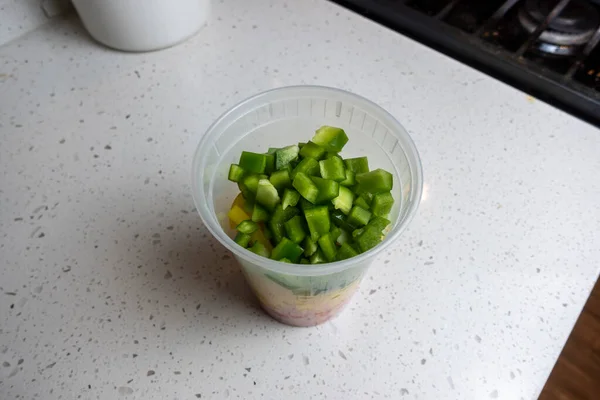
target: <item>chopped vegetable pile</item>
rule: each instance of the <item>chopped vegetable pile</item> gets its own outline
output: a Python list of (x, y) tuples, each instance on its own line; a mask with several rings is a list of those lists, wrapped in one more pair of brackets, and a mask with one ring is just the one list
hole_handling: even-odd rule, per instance
[(393, 174), (380, 168), (370, 172), (367, 157), (343, 159), (339, 153), (349, 140), (343, 129), (324, 125), (317, 130), (311, 141), (281, 148), (269, 148), (267, 153), (262, 154), (243, 151), (238, 164), (231, 164), (228, 179), (237, 183), (241, 192), (234, 201), (228, 215), (231, 225), (238, 231), (234, 242), (255, 253), (282, 262), (306, 264), (318, 264), (351, 258), (374, 247), (382, 241), (384, 229), (390, 224), (388, 217), (394, 202), (391, 192), (393, 185)]

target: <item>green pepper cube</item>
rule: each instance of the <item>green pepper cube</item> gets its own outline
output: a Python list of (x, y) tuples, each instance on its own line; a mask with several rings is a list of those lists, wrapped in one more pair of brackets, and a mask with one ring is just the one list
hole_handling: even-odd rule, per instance
[(304, 252), (305, 256), (309, 257), (311, 256), (317, 251), (318, 247), (317, 242), (310, 237), (311, 236), (306, 236), (305, 240), (304, 238), (303, 246), (305, 250)]
[(251, 239), (251, 235), (246, 233), (238, 232), (234, 240), (237, 244), (245, 248), (247, 248), (249, 244)]
[(326, 263), (327, 261), (323, 253), (319, 248), (310, 258), (310, 263), (313, 264), (317, 264)]
[(252, 201), (254, 201), (255, 195), (256, 194), (249, 190), (247, 186), (240, 182), (237, 183), (239, 189), (243, 196), (245, 200)]
[(327, 179), (333, 180), (337, 182), (343, 182), (346, 178), (344, 163), (340, 157), (334, 156), (323, 160), (319, 161), (320, 173), (322, 178)]
[(324, 147), (320, 146), (310, 140), (309, 142), (300, 149), (299, 155), (305, 158), (312, 158), (316, 160), (321, 160), (325, 155), (327, 151)]
[(309, 259), (303, 257), (302, 259), (301, 257), (300, 264), (310, 264), (310, 263)]
[(362, 173), (366, 173), (370, 171), (367, 157), (359, 157), (355, 158), (350, 158), (343, 160), (347, 168), (352, 171), (356, 174)]
[(370, 221), (369, 220), (368, 227), (373, 229), (381, 233), (387, 226), (391, 224), (391, 223), (392, 222), (385, 218), (379, 216), (375, 216)]
[(365, 228), (360, 228), (353, 231), (352, 232), (352, 237), (355, 238), (359, 237), (363, 232), (364, 234)]
[(295, 243), (299, 243), (303, 241), (306, 236), (306, 232), (304, 228), (304, 219), (299, 215), (292, 218), (284, 223), (285, 228), (288, 238)]
[(321, 126), (316, 132), (313, 138), (312, 137), (312, 142), (323, 147), (328, 151), (333, 152), (340, 152), (344, 146), (348, 141), (348, 137), (343, 129), (335, 127), (327, 126)]
[(284, 210), (281, 204), (276, 206), (274, 211), (271, 217), (271, 221), (282, 223), (282, 224), (295, 216), (300, 214), (300, 211), (297, 207), (289, 206)]
[(349, 169), (345, 169), (346, 179), (340, 182), (340, 185), (346, 186), (347, 187), (354, 186), (356, 182), (355, 177), (355, 172)]
[(364, 231), (361, 235), (356, 238), (356, 243), (361, 252), (365, 252), (369, 250), (379, 244), (382, 240), (382, 236), (381, 232), (376, 229), (373, 229), (373, 227), (366, 227)]
[(292, 145), (276, 150), (274, 154), (275, 158), (275, 169), (280, 170), (287, 167), (290, 163), (298, 158), (299, 148), (297, 145)]
[(330, 232), (321, 236), (318, 240), (319, 247), (326, 259), (330, 262), (335, 261), (337, 251), (335, 243)]
[(251, 217), (252, 221), (257, 222), (261, 222), (268, 221), (268, 220), (270, 216), (267, 210), (258, 204), (254, 204)]
[(275, 153), (278, 149), (278, 148), (269, 147), (267, 153), (267, 154), (274, 155)]
[(268, 249), (267, 249), (265, 245), (257, 241), (249, 248), (250, 251), (258, 255), (268, 258), (270, 257), (270, 253)]
[(332, 200), (332, 204), (333, 204), (335, 208), (341, 211), (347, 215), (350, 211), (353, 205), (354, 195), (352, 191), (344, 186), (339, 186), (339, 193), (337, 197)]
[(343, 260), (348, 259), (354, 257), (358, 255), (358, 252), (351, 246), (347, 243), (342, 243), (337, 253), (337, 260)]
[(329, 232), (331, 224), (330, 221), (329, 211), (327, 206), (319, 206), (309, 209), (305, 210), (304, 214), (308, 225), (311, 236), (313, 240), (317, 240), (323, 235)]
[(392, 174), (382, 169), (377, 169), (373, 171), (365, 173), (359, 173), (356, 175), (357, 187), (357, 192), (361, 193), (365, 192), (373, 194), (392, 191), (393, 185), (393, 178)]
[(337, 238), (335, 242), (341, 245), (342, 244), (347, 243), (351, 241), (351, 237), (349, 233), (346, 230), (340, 229), (340, 233)]
[(304, 142), (299, 142), (298, 145), (299, 149), (301, 149), (308, 143)]
[(273, 172), (269, 178), (270, 181), (273, 185), (278, 191), (284, 190), (286, 188), (292, 188), (292, 182), (289, 171), (285, 169), (277, 171)]
[(282, 262), (287, 263), (292, 263), (289, 259), (285, 258), (283, 258), (278, 261)]
[(371, 212), (362, 208), (358, 206), (354, 206), (348, 215), (348, 223), (355, 226), (362, 226), (366, 225), (369, 221), (371, 216)]
[(265, 179), (260, 179), (258, 183), (258, 188), (256, 194), (256, 202), (265, 207), (268, 211), (273, 211), (276, 205), (280, 202), (280, 198), (276, 188), (272, 184), (269, 180)]
[(303, 197), (301, 197), (299, 202), (300, 208), (303, 212), (308, 209), (316, 207), (315, 206), (315, 205), (307, 200)]
[(275, 243), (279, 243), (285, 235), (285, 230), (284, 223), (293, 217), (299, 214), (300, 212), (297, 208), (292, 206), (288, 207), (284, 211), (281, 204), (276, 206), (271, 218), (268, 223), (268, 227), (272, 234), (272, 238)]
[(275, 172), (275, 156), (272, 154), (268, 154), (267, 152), (266, 157), (266, 162), (265, 173), (267, 174), (271, 174), (274, 170)]
[(232, 181), (233, 182), (241, 182), (245, 174), (245, 170), (241, 167), (240, 166), (235, 164), (231, 164), (228, 175), (228, 180)]
[(355, 229), (355, 227), (348, 223), (347, 218), (342, 212), (338, 210), (335, 210), (331, 212), (331, 219), (333, 223), (334, 224), (340, 228), (349, 231), (351, 231)]
[(304, 198), (312, 203), (315, 203), (319, 194), (319, 190), (317, 186), (313, 182), (309, 176), (302, 172), (298, 172), (293, 181), (293, 186), (300, 194)]
[(311, 177), (312, 182), (316, 186), (318, 190), (318, 194), (314, 202), (316, 204), (322, 204), (334, 199), (339, 195), (339, 189), (340, 187), (338, 183), (332, 180), (325, 179), (317, 177)]
[(338, 227), (334, 225), (331, 228), (329, 233), (333, 240), (336, 241), (341, 234), (342, 230)]
[(278, 243), (284, 238), (285, 234), (285, 230), (284, 223), (282, 222), (276, 222), (272, 220), (271, 219), (268, 223), (269, 230), (271, 231), (272, 237), (272, 241), (277, 244)]
[(297, 244), (288, 239), (289, 238), (284, 237), (277, 245), (272, 251), (271, 258), (275, 260), (280, 260), (284, 258), (288, 259), (294, 263), (298, 261), (305, 250)]
[(258, 181), (261, 179), (259, 174), (251, 174), (244, 177), (242, 183), (247, 190), (251, 192), (255, 195), (258, 188)]
[(387, 217), (389, 214), (393, 205), (394, 201), (393, 197), (390, 192), (385, 192), (381, 193), (378, 193), (373, 196), (373, 200), (371, 206), (371, 210), (375, 216)]
[(356, 205), (364, 209), (370, 209), (370, 205), (367, 202), (364, 197), (360, 196), (358, 196), (354, 201), (354, 205)]
[(283, 195), (282, 202), (282, 206), (284, 210), (289, 206), (296, 206), (299, 201), (301, 197), (299, 193), (295, 190), (286, 188)]
[(305, 158), (299, 162), (297, 166), (293, 169), (290, 175), (293, 181), (298, 173), (303, 173), (309, 176), (314, 176), (319, 175), (319, 162), (312, 158)]
[(255, 232), (259, 227), (257, 223), (251, 220), (243, 220), (236, 228), (236, 230), (242, 233), (251, 234)]
[(267, 155), (263, 154), (255, 153), (251, 152), (243, 151), (240, 158), (239, 166), (248, 171), (252, 173), (261, 174), (265, 173), (266, 168), (267, 164)]

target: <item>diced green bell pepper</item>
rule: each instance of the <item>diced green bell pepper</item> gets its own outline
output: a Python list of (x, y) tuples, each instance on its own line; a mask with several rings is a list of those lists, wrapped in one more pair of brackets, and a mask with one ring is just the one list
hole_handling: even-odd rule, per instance
[(244, 176), (246, 171), (241, 167), (240, 166), (235, 164), (231, 164), (228, 175), (228, 180), (232, 181), (233, 182), (241, 182)]
[(334, 156), (323, 160), (319, 161), (320, 173), (322, 178), (327, 179), (333, 180), (337, 182), (343, 182), (346, 178), (346, 174), (345, 170), (344, 163), (340, 157)]
[(348, 223), (352, 225), (357, 227), (366, 225), (368, 223), (371, 216), (371, 212), (362, 208), (358, 206), (353, 206), (348, 216)]
[(361, 252), (364, 252), (372, 248), (381, 243), (383, 236), (383, 231), (390, 223), (390, 221), (386, 219), (381, 217), (376, 216), (372, 218), (364, 229), (362, 233), (356, 237), (356, 243)]
[(319, 248), (310, 258), (310, 263), (313, 264), (317, 264), (326, 263), (327, 261), (323, 253)]
[(273, 211), (276, 205), (280, 203), (280, 198), (276, 188), (272, 184), (269, 180), (265, 179), (261, 179), (258, 183), (258, 188), (256, 194), (256, 202), (260, 204), (270, 211)]
[(240, 223), (236, 228), (236, 230), (242, 233), (249, 234), (254, 233), (257, 229), (258, 231), (259, 227), (257, 223), (251, 220), (245, 220)]
[(334, 225), (332, 225), (332, 226), (329, 233), (331, 237), (334, 242), (337, 241), (337, 240), (340, 235), (342, 231), (340, 228)]
[(272, 154), (268, 154), (267, 152), (266, 157), (266, 162), (265, 173), (269, 175), (274, 171), (275, 171), (275, 156)]
[(336, 241), (336, 243), (341, 244), (346, 243), (351, 241), (351, 237), (349, 233), (346, 230), (340, 229), (340, 233), (337, 238)]
[(240, 158), (239, 165), (241, 167), (245, 170), (252, 173), (261, 174), (265, 173), (267, 164), (267, 155), (263, 154), (255, 153), (251, 152), (243, 151)]
[(297, 215), (284, 223), (285, 228), (287, 235), (287, 237), (295, 243), (301, 243), (306, 236), (306, 232), (304, 226), (304, 218), (298, 215)]
[(280, 170), (287, 167), (290, 163), (298, 158), (299, 148), (297, 145), (292, 145), (276, 150), (274, 155), (275, 157), (275, 169)]
[(360, 196), (358, 196), (354, 201), (354, 205), (355, 205), (367, 210), (370, 209), (370, 205), (367, 202), (364, 197)]
[(293, 217), (299, 214), (301, 212), (295, 207), (290, 206), (283, 210), (282, 205), (277, 205), (268, 223), (268, 226), (271, 231), (275, 243), (279, 243), (285, 235), (285, 230), (284, 223)]
[(283, 195), (282, 202), (282, 206), (284, 210), (289, 206), (296, 206), (299, 201), (301, 197), (299, 193), (295, 190), (286, 188)]
[(300, 264), (310, 264), (310, 260), (306, 258), (304, 258), (304, 257), (300, 259)]
[(257, 222), (261, 222), (268, 221), (268, 220), (270, 216), (267, 210), (260, 205), (258, 204), (254, 204), (251, 217), (252, 221)]
[(348, 187), (355, 185), (356, 182), (355, 177), (355, 172), (349, 169), (346, 169), (345, 171), (346, 175), (346, 179), (341, 182), (340, 181), (340, 185)]
[(256, 194), (251, 191), (250, 191), (246, 185), (240, 182), (237, 183), (239, 189), (243, 196), (245, 200), (254, 200), (255, 195)]
[(237, 244), (245, 248), (247, 248), (249, 244), (251, 239), (251, 235), (246, 233), (238, 232), (234, 240)]
[(354, 248), (347, 243), (342, 243), (337, 253), (337, 259), (339, 260), (343, 260), (351, 258), (357, 256), (358, 254)]
[(354, 195), (352, 191), (344, 186), (339, 186), (339, 193), (337, 197), (332, 200), (332, 204), (333, 204), (335, 208), (341, 211), (347, 215), (350, 211), (352, 207), (353, 203)]
[(352, 170), (356, 174), (365, 173), (369, 172), (369, 166), (367, 157), (359, 157), (355, 158), (349, 158), (344, 160), (345, 166), (346, 164), (347, 169)]
[(317, 186), (313, 182), (309, 176), (302, 172), (298, 172), (293, 181), (293, 186), (302, 196), (304, 198), (312, 203), (315, 203), (319, 194), (319, 190)]
[(299, 153), (301, 157), (308, 158), (312, 158), (316, 160), (320, 160), (324, 157), (327, 152), (325, 148), (318, 145), (311, 141), (310, 141), (305, 145), (303, 146)]
[(347, 218), (341, 211), (337, 210), (331, 212), (331, 219), (333, 223), (334, 224), (340, 228), (348, 231), (352, 231), (356, 228), (347, 222)]
[(358, 173), (356, 176), (357, 185), (356, 189), (357, 193), (361, 193), (365, 192), (373, 194), (392, 191), (393, 186), (393, 175), (390, 173), (382, 169), (377, 169), (373, 171), (365, 173)]
[(378, 193), (373, 196), (373, 200), (371, 206), (371, 210), (375, 216), (387, 217), (391, 211), (394, 201), (393, 196), (392, 198), (391, 192), (385, 192), (381, 193)]
[(319, 162), (312, 158), (304, 158), (292, 171), (290, 175), (291, 179), (295, 179), (296, 175), (299, 173), (303, 173), (309, 176), (315, 176), (319, 175)]
[(329, 232), (331, 226), (330, 221), (329, 212), (327, 206), (320, 206), (308, 209), (304, 212), (312, 239), (316, 241), (323, 235)]
[(356, 243), (361, 252), (366, 252), (380, 243), (381, 243), (382, 237), (381, 232), (376, 230), (371, 227), (367, 227), (361, 235), (356, 238)]
[(281, 260), (282, 258), (286, 258), (293, 262), (297, 262), (305, 250), (297, 244), (288, 239), (289, 238), (284, 237), (279, 243), (272, 251), (271, 258), (277, 260)]
[(277, 190), (280, 191), (284, 190), (286, 188), (292, 188), (292, 179), (291, 181), (289, 170), (284, 169), (277, 171), (273, 172), (269, 178), (270, 181)]
[(323, 147), (328, 151), (335, 152), (340, 152), (344, 146), (348, 141), (348, 137), (343, 129), (335, 127), (327, 126), (321, 126), (316, 132), (312, 140), (314, 143)]
[(371, 227), (381, 233), (387, 226), (391, 224), (391, 223), (392, 222), (385, 218), (379, 216), (375, 216), (369, 221), (368, 226)]
[(304, 240), (303, 245), (305, 250), (304, 252), (305, 256), (309, 257), (311, 256), (317, 251), (318, 247), (317, 242), (310, 237), (311, 236), (307, 236)]
[(364, 234), (365, 228), (359, 228), (353, 231), (352, 232), (352, 237), (355, 238), (359, 237), (363, 232)]
[(268, 249), (265, 246), (265, 245), (257, 241), (249, 248), (249, 250), (258, 255), (268, 258), (270, 257), (270, 253)]
[(331, 233), (327, 233), (323, 235), (318, 239), (319, 247), (323, 253), (323, 254), (328, 261), (331, 262), (335, 260), (337, 251), (336, 246), (334, 240), (331, 235)]
[(318, 190), (318, 194), (314, 202), (316, 204), (322, 204), (330, 201), (339, 196), (339, 189), (340, 187), (338, 183), (332, 180), (315, 177), (310, 177), (310, 178)]
[(304, 213), (307, 209), (314, 208), (315, 206), (315, 205), (307, 200), (303, 197), (301, 197), (299, 203), (301, 209)]

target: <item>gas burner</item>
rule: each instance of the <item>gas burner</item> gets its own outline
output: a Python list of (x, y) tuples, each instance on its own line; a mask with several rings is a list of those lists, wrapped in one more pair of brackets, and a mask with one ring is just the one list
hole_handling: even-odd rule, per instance
[[(571, 56), (577, 53), (579, 47), (589, 41), (593, 35), (600, 21), (600, 17), (595, 7), (583, 0), (572, 0), (565, 8), (560, 15), (551, 21), (547, 29), (542, 32), (534, 46), (534, 50), (540, 53), (558, 56)], [(528, 33), (532, 33), (544, 20), (556, 5), (559, 0), (526, 0), (523, 6), (518, 13), (518, 19), (522, 26)]]

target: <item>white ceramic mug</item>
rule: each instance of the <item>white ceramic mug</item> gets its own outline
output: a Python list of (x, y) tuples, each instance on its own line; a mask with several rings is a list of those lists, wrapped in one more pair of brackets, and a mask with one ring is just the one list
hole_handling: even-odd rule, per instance
[(148, 51), (162, 49), (176, 44), (188, 38), (198, 31), (206, 21), (210, 10), (210, 0), (73, 0), (73, 3), (87, 30), (98, 41), (110, 47), (126, 51)]

